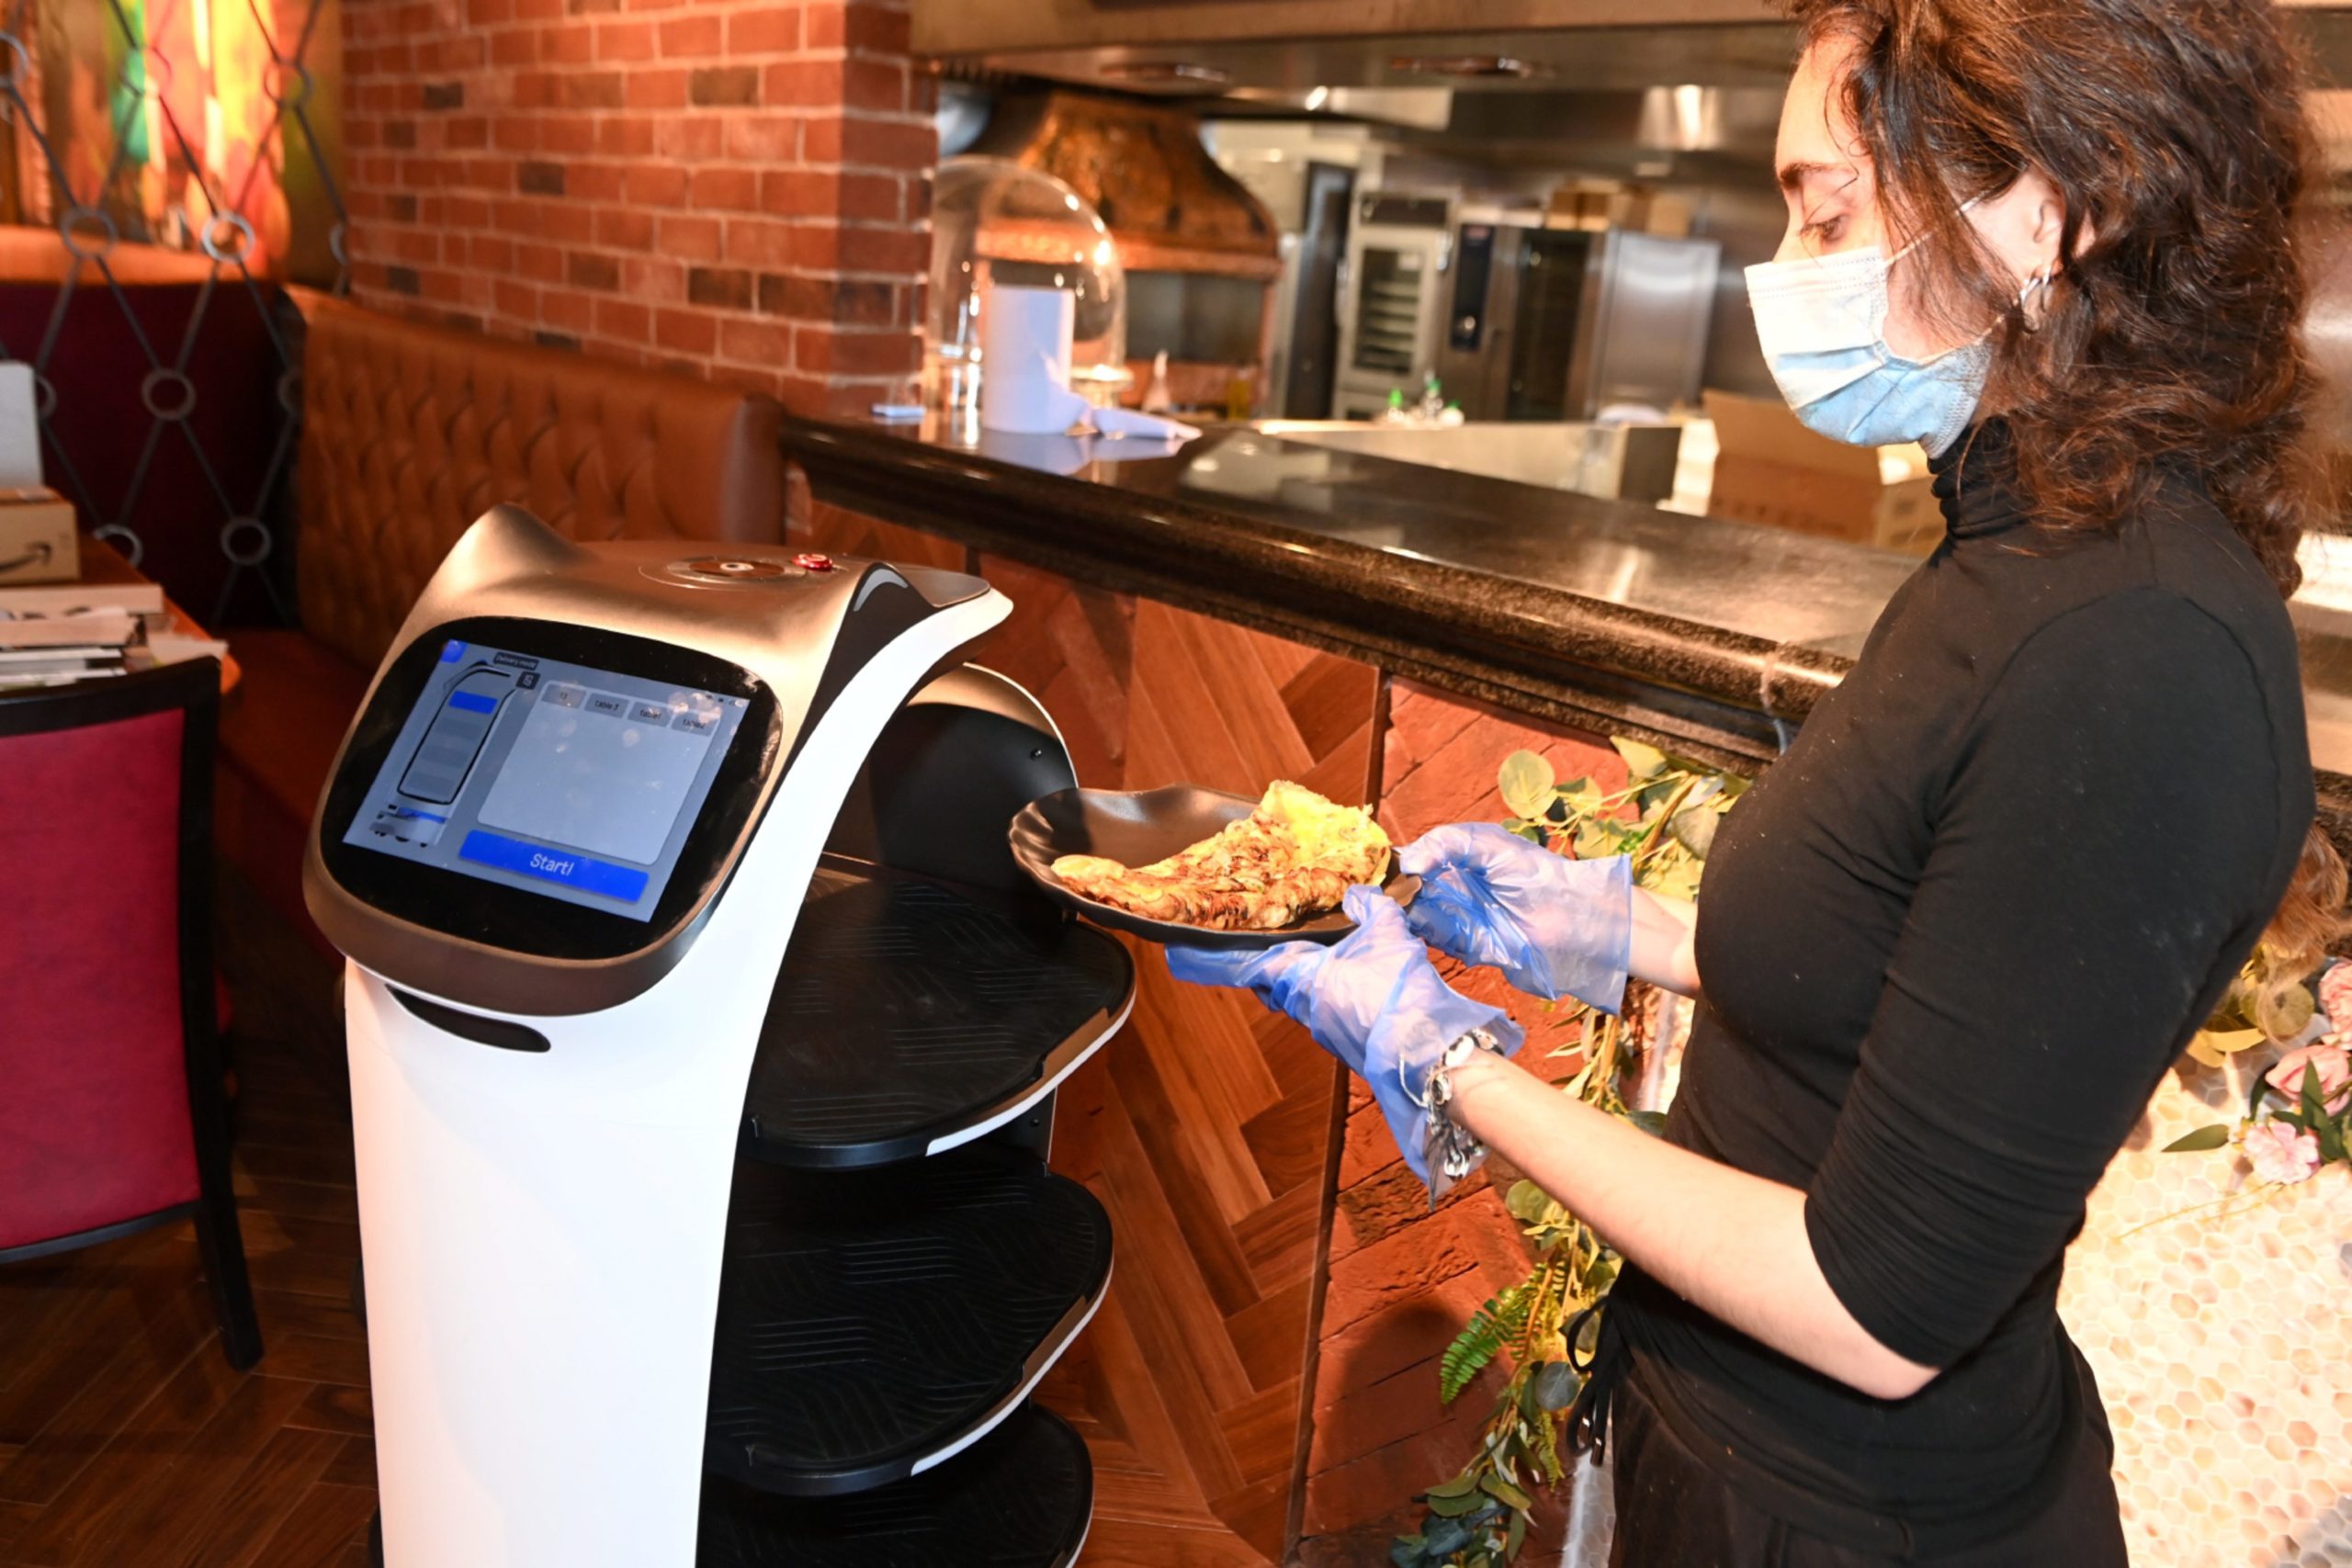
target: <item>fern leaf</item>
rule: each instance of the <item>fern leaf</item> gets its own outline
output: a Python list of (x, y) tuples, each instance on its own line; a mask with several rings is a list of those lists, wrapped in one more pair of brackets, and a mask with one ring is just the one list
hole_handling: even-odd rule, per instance
[(1441, 1359), (1441, 1390), (1442, 1401), (1449, 1404), (1510, 1343), (1524, 1332), (1530, 1304), (1523, 1286), (1513, 1286), (1482, 1304)]
[(1441, 1392), (1442, 1401), (1450, 1404), (1471, 1381), (1484, 1370), (1502, 1349), (1503, 1337), (1487, 1309), (1482, 1307), (1443, 1353), (1441, 1361)]

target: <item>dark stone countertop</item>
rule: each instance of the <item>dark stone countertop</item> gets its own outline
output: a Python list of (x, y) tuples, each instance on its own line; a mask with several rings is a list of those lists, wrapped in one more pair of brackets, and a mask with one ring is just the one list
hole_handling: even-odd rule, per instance
[[(787, 420), (785, 448), (808, 470), (816, 497), (1112, 589), (1146, 594), (1364, 659), (1407, 677), (1561, 722), (1642, 737), (1723, 762), (1768, 761), (1777, 750), (1775, 720), (1794, 722), (1844, 673), (1880, 609), (1917, 562), (1889, 551), (1409, 464), (1289, 440), (1243, 426), (1218, 427), (1171, 454), (1161, 444), (952, 432), (942, 424), (845, 423)], [(2352, 825), (2352, 537), (2312, 541), (2314, 581), (2297, 602), (2315, 756), (2328, 816)]]

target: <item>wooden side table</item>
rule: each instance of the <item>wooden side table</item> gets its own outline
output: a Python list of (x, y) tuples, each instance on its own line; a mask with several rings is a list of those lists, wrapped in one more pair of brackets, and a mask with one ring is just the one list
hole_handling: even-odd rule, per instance
[[(151, 581), (109, 544), (85, 532), (78, 540), (80, 571), (75, 581), (96, 585), (142, 584)], [(189, 637), (209, 638), (213, 636), (166, 594), (163, 603), (175, 631)], [(221, 688), (224, 694), (235, 688), (243, 672), (232, 655), (222, 653)]]

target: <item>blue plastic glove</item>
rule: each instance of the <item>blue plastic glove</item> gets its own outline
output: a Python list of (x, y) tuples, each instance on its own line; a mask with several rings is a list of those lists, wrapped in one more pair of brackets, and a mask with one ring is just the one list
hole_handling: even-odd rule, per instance
[(1432, 1129), (1426, 1107), (1429, 1077), (1448, 1045), (1475, 1029), (1486, 1029), (1509, 1055), (1523, 1043), (1523, 1032), (1500, 1010), (1457, 994), (1437, 975), (1422, 941), (1412, 933), (1399, 907), (1379, 889), (1361, 885), (1347, 890), (1342, 906), (1357, 929), (1332, 946), (1295, 941), (1256, 952), (1171, 946), (1167, 949), (1170, 971), (1180, 981), (1250, 987), (1270, 1007), (1293, 1018), (1368, 1084), (1410, 1169), (1432, 1187), (1429, 1159)]
[(1406, 914), (1413, 930), (1428, 943), (1469, 964), (1494, 966), (1522, 992), (1551, 999), (1565, 994), (1614, 1014), (1621, 1008), (1630, 964), (1632, 920), (1630, 860), (1622, 855), (1587, 861), (1570, 860), (1490, 822), (1440, 826), (1397, 852), (1401, 870), (1420, 876), (1422, 885)]

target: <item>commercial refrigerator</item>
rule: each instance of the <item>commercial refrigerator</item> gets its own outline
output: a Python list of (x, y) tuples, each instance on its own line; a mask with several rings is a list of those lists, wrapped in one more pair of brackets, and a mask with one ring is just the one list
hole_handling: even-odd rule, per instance
[(961, 660), (1010, 604), (975, 577), (743, 546), (712, 556), (673, 541), (579, 546), (503, 507), (462, 537), (404, 625), (341, 750), (305, 857), (309, 907), (347, 959), (345, 985), (381, 1510), (379, 1553), (393, 1568), (820, 1568), (973, 1562), (1068, 1568), (1091, 1516), (1091, 1472), (1082, 1440), (1027, 1396), (1103, 1299), (1113, 1241), (1101, 1204), (1046, 1166), (1056, 1087), (1124, 1022), (1135, 985), (1124, 948), (1050, 905), (1013, 866), (1005, 827), (1021, 804), (1075, 781), (1052, 718), (1012, 682)]

